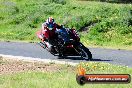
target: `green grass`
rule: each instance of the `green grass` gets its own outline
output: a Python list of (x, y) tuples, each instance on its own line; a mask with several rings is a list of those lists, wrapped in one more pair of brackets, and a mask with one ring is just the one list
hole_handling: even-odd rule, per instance
[(99, 1), (103, 2), (116, 3), (131, 3), (131, 0), (77, 0), (80, 1)]
[[(9, 40), (34, 41), (38, 41), (35, 32), (41, 28), (41, 24), (50, 16), (54, 17), (55, 18), (57, 23), (61, 24), (65, 24), (65, 26), (70, 27), (75, 27), (79, 32), (80, 30), (81, 38), (83, 43), (87, 42), (88, 43), (90, 42), (91, 45), (106, 46), (115, 46), (116, 48), (116, 45), (121, 46), (131, 46), (132, 44), (132, 12), (131, 14), (132, 9), (132, 5), (130, 4), (114, 4), (103, 2), (78, 1), (74, 0), (70, 1), (71, 0), (30, 0), (30, 2), (27, 0), (1, 0), (0, 3), (1, 4), (0, 9), (0, 40)], [(89, 33), (85, 32), (81, 32), (81, 28), (87, 26), (88, 26), (90, 31), (89, 32)]]
[[(76, 69), (75, 67), (62, 65), (60, 70), (52, 72), (37, 72), (29, 71), (20, 73), (4, 75), (0, 75), (0, 88), (33, 88), (83, 88), (81, 87), (86, 88), (107, 88), (105, 87), (109, 88), (113, 87), (114, 88), (130, 88), (132, 87), (132, 83), (126, 84), (86, 84), (83, 86), (78, 85), (76, 81)], [(81, 65), (85, 68), (86, 68), (88, 74), (93, 74), (91, 73), (99, 74), (103, 73), (104, 74), (128, 74), (132, 75), (132, 68), (129, 68), (124, 66), (120, 66), (114, 65), (103, 63), (87, 62), (89, 63), (81, 63)]]

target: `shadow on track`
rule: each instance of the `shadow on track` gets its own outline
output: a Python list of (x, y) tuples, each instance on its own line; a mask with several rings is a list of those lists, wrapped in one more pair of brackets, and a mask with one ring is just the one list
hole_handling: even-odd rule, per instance
[(114, 61), (112, 60), (107, 60), (97, 59), (93, 59), (89, 61)]
[[(69, 57), (64, 57), (64, 59), (77, 60), (81, 60), (86, 61), (84, 59), (80, 57), (71, 56)], [(109, 60), (97, 59), (93, 58), (93, 59), (89, 61), (112, 61), (114, 60)]]

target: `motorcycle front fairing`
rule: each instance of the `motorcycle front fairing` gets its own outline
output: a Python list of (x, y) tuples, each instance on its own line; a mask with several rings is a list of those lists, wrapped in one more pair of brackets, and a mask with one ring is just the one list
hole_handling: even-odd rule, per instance
[(58, 34), (58, 38), (63, 40), (63, 42), (69, 42), (70, 41), (70, 37), (68, 33), (65, 28), (60, 28), (62, 29), (57, 29), (56, 32)]
[(70, 31), (64, 28), (60, 28), (62, 29), (57, 29), (56, 32), (58, 35), (58, 42), (62, 42), (58, 44), (62, 44), (63, 51), (62, 49), (62, 51), (64, 55), (79, 55), (76, 51), (74, 47), (75, 43), (74, 45), (75, 41), (71, 36), (70, 36), (68, 31)]

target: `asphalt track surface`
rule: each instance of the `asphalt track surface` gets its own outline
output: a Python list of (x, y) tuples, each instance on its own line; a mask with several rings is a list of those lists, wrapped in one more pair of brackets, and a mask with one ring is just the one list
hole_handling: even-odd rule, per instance
[[(77, 57), (68, 57), (64, 59), (57, 59), (57, 56), (54, 56), (49, 53), (49, 52), (42, 48), (36, 43), (28, 43), (12, 42), (0, 42), (0, 54), (8, 55), (19, 56), (29, 57), (45, 59), (49, 59), (63, 61), (73, 62), (75, 63), (84, 62), (86, 61), (81, 59), (83, 58)], [(121, 65), (125, 66), (132, 67), (132, 51), (130, 50), (115, 50), (111, 49), (95, 48), (89, 48), (92, 53), (93, 57), (93, 60), (89, 62), (104, 62), (114, 64)]]

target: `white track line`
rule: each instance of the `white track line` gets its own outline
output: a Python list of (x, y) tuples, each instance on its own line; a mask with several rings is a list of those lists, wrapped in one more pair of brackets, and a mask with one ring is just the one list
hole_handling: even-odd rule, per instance
[(61, 61), (48, 59), (35, 58), (31, 57), (18, 56), (8, 55), (0, 54), (0, 56), (11, 59), (20, 60), (32, 62), (37, 61), (41, 61), (45, 63), (50, 63), (61, 64), (65, 64), (75, 66), (79, 63), (75, 63), (66, 61)]

